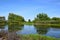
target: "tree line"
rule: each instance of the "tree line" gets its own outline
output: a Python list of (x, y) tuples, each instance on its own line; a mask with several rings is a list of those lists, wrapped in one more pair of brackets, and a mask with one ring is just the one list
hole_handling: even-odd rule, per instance
[(36, 19), (35, 17), (34, 21), (40, 20), (38, 21), (47, 21), (52, 20), (59, 21), (60, 19), (59, 17), (54, 17), (50, 18), (47, 14), (43, 13), (39, 13), (38, 15), (37, 13)]
[[(29, 19), (28, 18), (28, 22), (38, 22), (36, 21), (41, 22), (43, 21), (44, 22), (50, 21), (53, 22), (53, 20), (55, 24), (55, 22), (58, 23), (55, 21), (58, 21), (59, 23), (60, 19), (59, 17), (54, 17), (50, 18), (46, 13), (40, 13), (38, 14), (37, 15), (33, 21), (32, 21)], [(24, 19), (25, 18), (19, 15), (17, 15), (13, 13), (9, 13), (8, 19), (8, 23), (17, 23), (22, 24), (22, 23), (27, 21)]]

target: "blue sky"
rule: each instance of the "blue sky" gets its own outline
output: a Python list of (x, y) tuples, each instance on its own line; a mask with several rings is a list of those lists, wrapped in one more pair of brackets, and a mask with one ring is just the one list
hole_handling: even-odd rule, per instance
[(60, 0), (0, 0), (0, 16), (5, 16), (7, 20), (7, 18), (9, 13), (15, 13), (15, 14), (23, 16), (25, 19), (26, 20), (30, 19), (33, 20), (35, 18), (38, 13), (43, 13), (41, 12), (46, 13), (47, 13), (49, 17), (60, 17)]

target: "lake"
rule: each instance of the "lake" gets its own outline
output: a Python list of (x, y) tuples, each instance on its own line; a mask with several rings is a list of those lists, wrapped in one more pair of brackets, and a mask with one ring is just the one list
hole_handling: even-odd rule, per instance
[(14, 32), (15, 30), (16, 34), (21, 34), (22, 35), (27, 34), (25, 35), (30, 34), (38, 34), (48, 36), (59, 38), (60, 38), (60, 28), (54, 27), (46, 27), (40, 26), (28, 25), (24, 25), (20, 26), (14, 25), (10, 26), (6, 25), (4, 26), (0, 26), (0, 32), (3, 30), (9, 32), (7, 31), (12, 32)]

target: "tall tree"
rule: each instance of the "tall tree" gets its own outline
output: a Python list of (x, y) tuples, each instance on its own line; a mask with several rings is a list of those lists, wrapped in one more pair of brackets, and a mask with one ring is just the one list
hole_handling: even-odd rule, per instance
[(31, 22), (30, 18), (29, 20), (28, 18), (28, 22)]
[(47, 14), (43, 13), (39, 13), (35, 19), (36, 20), (42, 20), (40, 21), (50, 20), (50, 19)]
[(8, 22), (16, 22), (20, 23), (25, 21), (23, 17), (15, 14), (13, 13), (9, 13), (8, 20)]

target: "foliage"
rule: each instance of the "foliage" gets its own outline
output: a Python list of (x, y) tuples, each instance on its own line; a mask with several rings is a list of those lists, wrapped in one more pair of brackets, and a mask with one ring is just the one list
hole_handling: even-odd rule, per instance
[(34, 23), (32, 22), (24, 22), (25, 25), (34, 25)]
[(43, 13), (39, 13), (35, 19), (38, 20), (44, 21), (49, 20), (50, 20), (50, 19), (47, 14)]
[(9, 13), (8, 19), (8, 23), (9, 21), (11, 25), (11, 23), (18, 24), (23, 24), (21, 23), (25, 21), (23, 17), (15, 14), (13, 13)]
[(0, 20), (0, 25), (6, 25), (6, 21), (4, 20)]
[(28, 21), (29, 22), (31, 22), (30, 18)]
[(56, 21), (60, 20), (60, 18), (56, 17), (53, 17), (52, 20), (56, 20)]
[(20, 37), (21, 39), (22, 40), (60, 40), (59, 38), (55, 38), (47, 36), (45, 36), (37, 34), (31, 34), (29, 35), (24, 35)]
[(20, 21), (18, 22), (22, 21), (23, 23), (24, 19), (22, 16), (21, 16), (11, 13), (9, 13), (8, 20), (11, 21)]
[[(60, 24), (60, 18), (57, 17), (50, 18), (50, 17), (49, 18), (47, 14), (44, 13), (39, 13), (37, 16), (33, 21), (34, 22), (34, 25), (48, 25), (48, 26), (51, 26), (52, 25), (52, 26), (55, 25), (56, 26), (57, 24)], [(53, 24), (53, 25), (52, 24)], [(55, 25), (56, 24), (56, 25)]]

